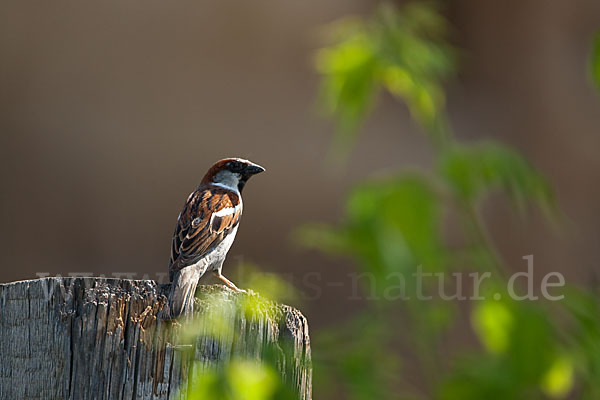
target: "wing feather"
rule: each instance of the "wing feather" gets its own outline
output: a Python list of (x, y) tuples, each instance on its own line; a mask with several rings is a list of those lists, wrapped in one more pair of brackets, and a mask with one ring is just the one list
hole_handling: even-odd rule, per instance
[(242, 203), (238, 194), (224, 188), (213, 186), (203, 185), (190, 195), (182, 211), (179, 216), (173, 236), (169, 269), (171, 278), (175, 272), (184, 267), (195, 263), (206, 254), (216, 247), (239, 222), (242, 211)]

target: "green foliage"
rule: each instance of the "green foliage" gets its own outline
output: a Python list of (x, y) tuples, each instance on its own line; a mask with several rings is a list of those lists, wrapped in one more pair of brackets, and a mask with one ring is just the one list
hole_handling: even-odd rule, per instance
[[(331, 375), (339, 380), (344, 391), (350, 399), (357, 400), (384, 399), (397, 388), (400, 381), (400, 372), (397, 358), (391, 353), (383, 351), (385, 347), (380, 344), (391, 342), (391, 332), (376, 322), (372, 315), (365, 314), (349, 322), (340, 329), (330, 330), (319, 333), (316, 338), (321, 344), (320, 348), (322, 352), (318, 357), (315, 365), (316, 377), (316, 382)], [(317, 394), (326, 398), (336, 398), (335, 393), (328, 392)]]
[(488, 300), (476, 306), (472, 314), (474, 329), (485, 348), (486, 352), (460, 360), (456, 369), (450, 373), (441, 387), (440, 399), (479, 399), (483, 398), (496, 399), (531, 399), (549, 397), (563, 398), (571, 390), (573, 382), (573, 363), (564, 350), (546, 311), (534, 303), (525, 303), (513, 301), (498, 301)]
[[(527, 302), (511, 300), (505, 291), (507, 270), (496, 253), (477, 210), (487, 195), (500, 190), (510, 199), (522, 216), (526, 216), (532, 205), (543, 209), (547, 218), (555, 215), (556, 207), (549, 183), (525, 158), (506, 146), (495, 142), (461, 143), (454, 138), (445, 113), (444, 84), (455, 72), (455, 51), (448, 43), (449, 26), (434, 3), (412, 1), (399, 8), (386, 4), (379, 6), (372, 17), (345, 19), (332, 25), (329, 44), (317, 53), (317, 70), (322, 77), (321, 96), (325, 111), (336, 119), (338, 126), (338, 145), (347, 151), (374, 105), (378, 94), (384, 92), (405, 103), (430, 140), (435, 156), (432, 172), (395, 174), (392, 178), (361, 183), (349, 194), (343, 219), (337, 226), (311, 224), (300, 229), (296, 236), (304, 245), (352, 258), (363, 275), (375, 278), (375, 286), (367, 279), (364, 289), (369, 294), (365, 309), (346, 324), (335, 326), (314, 341), (315, 357), (322, 366), (316, 390), (325, 393), (341, 385), (352, 399), (436, 398), (450, 400), (565, 398), (575, 392), (582, 399), (600, 399), (600, 307), (597, 297), (577, 288), (566, 292), (564, 302)], [(471, 301), (459, 310), (453, 302), (417, 299), (414, 280), (405, 281), (408, 297), (399, 302), (389, 296), (389, 275), (409, 276), (421, 266), (425, 272), (442, 272), (449, 276), (458, 268), (490, 273), (493, 278), (482, 288), (485, 301)], [(445, 336), (461, 319), (461, 310), (470, 319), (472, 332), (482, 347), (463, 349), (457, 353), (444, 348)], [(600, 39), (598, 35), (592, 55), (592, 73), (600, 88)], [(451, 240), (443, 234), (448, 213), (457, 218), (460, 229)], [(417, 385), (399, 377), (404, 375), (419, 376)], [(387, 371), (392, 371), (396, 379), (385, 379)]]
[[(258, 346), (254, 351), (255, 358), (232, 354), (231, 362), (218, 367), (211, 367), (200, 361), (194, 362), (188, 375), (188, 384), (183, 387), (186, 391), (186, 399), (195, 400), (213, 399), (234, 400), (296, 400), (297, 396), (290, 383), (285, 380), (281, 370), (286, 354), (293, 354), (293, 350), (285, 347), (285, 343), (273, 343), (265, 342), (261, 344), (244, 344)], [(247, 295), (233, 297), (229, 291), (214, 289), (202, 296), (200, 305), (203, 311), (200, 316), (184, 322), (178, 337), (182, 343), (211, 342), (220, 343), (226, 338), (237, 338), (240, 334), (240, 326), (235, 322), (239, 316), (245, 317), (247, 321), (268, 320), (277, 321), (281, 319), (280, 312), (274, 302), (252, 292)], [(271, 277), (266, 282), (262, 282), (259, 286), (267, 288), (277, 286), (278, 290), (283, 283), (274, 283)], [(259, 276), (247, 272), (257, 284), (260, 280)], [(285, 373), (291, 376), (292, 365), (286, 365)], [(244, 341), (243, 337), (237, 340)]]
[(246, 360), (236, 360), (222, 369), (206, 369), (198, 362), (194, 367), (196, 373), (191, 381), (191, 388), (187, 398), (196, 400), (207, 399), (242, 400), (264, 400), (279, 399), (275, 396), (281, 383), (275, 369), (271, 366), (261, 362)]
[(377, 279), (382, 279), (394, 272), (407, 272), (421, 262), (431, 268), (439, 268), (444, 258), (444, 250), (439, 231), (440, 205), (432, 188), (425, 177), (414, 174), (381, 181), (369, 182), (358, 187), (350, 194), (346, 207), (346, 221), (341, 229), (326, 229), (319, 225), (306, 227), (301, 232), (305, 244), (312, 245), (328, 252), (350, 254), (360, 259), (366, 271), (374, 273)]
[(258, 266), (247, 262), (239, 265), (237, 269), (234, 273), (234, 281), (239, 283), (243, 287), (252, 288), (253, 292), (260, 293), (261, 297), (254, 297), (257, 299), (267, 298), (274, 302), (286, 304), (301, 308), (301, 297), (299, 291), (290, 283), (284, 280), (279, 276), (275, 274), (262, 271)]
[(487, 351), (494, 354), (505, 353), (508, 347), (511, 333), (514, 329), (515, 320), (512, 313), (504, 303), (487, 301), (476, 306), (472, 313), (472, 324), (475, 331)]
[[(370, 182), (361, 186), (351, 195), (347, 206), (348, 226), (352, 241), (351, 246), (361, 252), (368, 258), (377, 256), (369, 253), (376, 248), (379, 255), (391, 256), (389, 260), (381, 260), (388, 265), (387, 271), (393, 271), (395, 267), (405, 268), (419, 260), (427, 265), (436, 266), (441, 263), (442, 246), (437, 224), (440, 214), (438, 201), (432, 189), (424, 178), (417, 176), (405, 176), (385, 182)], [(389, 243), (394, 243), (394, 247), (390, 248)]]
[(353, 18), (344, 19), (330, 28), (331, 45), (320, 50), (317, 55), (317, 70), (322, 74), (323, 80), (321, 92), (325, 110), (337, 119), (340, 131), (338, 143), (348, 143), (371, 108), (378, 93), (384, 90), (406, 103), (417, 121), (427, 127), (427, 131), (438, 136), (444, 133), (437, 128), (445, 99), (441, 83), (454, 69), (453, 52), (443, 39), (448, 29), (444, 19), (430, 3), (411, 2), (400, 10), (389, 4), (379, 6), (374, 16), (368, 20)]
[(527, 203), (533, 203), (548, 211), (554, 208), (552, 192), (546, 180), (521, 156), (513, 150), (497, 143), (488, 142), (474, 145), (455, 145), (445, 151), (440, 160), (440, 173), (458, 197), (471, 204), (477, 203), (486, 194), (495, 189), (503, 190), (522, 211)]
[(569, 323), (569, 329), (564, 331), (565, 341), (571, 350), (571, 357), (581, 378), (582, 392), (581, 399), (595, 399), (600, 397), (600, 354), (600, 303), (597, 295), (572, 288), (565, 293), (564, 305), (566, 309), (564, 317)]
[[(556, 208), (549, 183), (525, 158), (506, 146), (495, 142), (461, 143), (454, 138), (446, 116), (444, 84), (456, 72), (456, 50), (447, 42), (450, 28), (434, 2), (412, 1), (399, 8), (382, 3), (370, 18), (347, 18), (330, 26), (327, 45), (317, 53), (316, 67), (321, 76), (321, 106), (338, 123), (337, 148), (347, 152), (381, 92), (403, 102), (429, 139), (435, 156), (431, 172), (398, 172), (389, 178), (362, 182), (349, 194), (341, 223), (335, 226), (315, 223), (299, 228), (295, 238), (306, 246), (353, 259), (366, 279), (361, 282), (368, 299), (350, 320), (313, 335), (316, 397), (339, 398), (341, 393), (353, 400), (382, 399), (499, 400), (562, 399), (572, 396), (591, 400), (600, 398), (600, 304), (596, 295), (574, 287), (566, 290), (563, 302), (528, 302), (511, 300), (506, 291), (505, 267), (496, 254), (477, 210), (484, 198), (494, 191), (503, 191), (524, 217), (532, 204), (552, 216)], [(198, 363), (191, 374), (189, 399), (265, 400), (294, 398), (278, 371), (277, 349), (266, 348), (259, 360), (237, 359), (221, 369), (207, 369)], [(233, 308), (224, 307), (216, 296), (205, 300), (203, 317), (186, 327), (184, 338), (235, 336), (231, 322), (233, 314), (242, 312), (249, 318), (258, 315), (275, 319), (272, 304), (252, 294)], [(472, 301), (459, 308), (456, 302), (418, 298), (429, 290), (428, 282), (421, 288), (411, 277), (415, 270), (448, 279), (457, 268), (491, 273), (492, 277), (481, 290), (485, 300)], [(250, 267), (245, 274), (247, 284), (279, 300), (294, 301), (293, 288)], [(480, 342), (464, 349), (447, 349), (448, 337), (458, 331), (471, 333)], [(600, 88), (600, 36), (596, 36), (591, 58), (591, 74)], [(447, 214), (456, 216), (460, 229), (451, 240), (444, 234)], [(399, 286), (392, 278), (407, 277)]]
[(564, 398), (571, 390), (573, 386), (574, 372), (574, 366), (570, 356), (566, 355), (562, 356), (558, 355), (546, 373), (542, 381), (542, 390), (547, 396), (555, 398)]
[(297, 396), (292, 389), (283, 382), (275, 364), (251, 359), (236, 359), (222, 368), (208, 368), (199, 361), (193, 365), (193, 373), (189, 378), (190, 385), (185, 399), (196, 400), (210, 400), (214, 399), (225, 400), (296, 400)]

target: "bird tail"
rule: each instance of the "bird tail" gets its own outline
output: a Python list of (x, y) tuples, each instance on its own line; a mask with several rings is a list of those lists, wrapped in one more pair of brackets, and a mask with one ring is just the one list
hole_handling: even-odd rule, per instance
[(162, 318), (167, 320), (174, 319), (182, 315), (192, 315), (196, 288), (201, 275), (199, 270), (193, 267), (187, 267), (176, 272), (172, 281), (169, 294), (167, 307), (163, 308)]

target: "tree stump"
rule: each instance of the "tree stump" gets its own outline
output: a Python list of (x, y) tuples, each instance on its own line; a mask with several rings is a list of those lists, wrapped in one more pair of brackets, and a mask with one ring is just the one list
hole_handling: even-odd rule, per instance
[[(260, 358), (262, 349), (269, 345), (281, 350), (278, 368), (282, 377), (296, 389), (299, 399), (310, 400), (312, 396), (310, 356), (310, 342), (306, 318), (292, 307), (270, 303), (275, 313), (251, 316), (235, 311), (224, 324), (230, 324), (235, 334), (217, 338), (199, 335), (191, 345), (181, 346), (177, 343), (177, 323), (163, 321), (157, 316), (165, 303), (168, 285), (158, 285), (155, 281), (93, 278), (64, 278), (58, 277), (16, 282), (0, 285), (0, 399), (169, 399), (185, 397), (186, 381), (190, 368), (222, 366), (236, 356)], [(219, 285), (198, 287), (197, 295), (220, 293), (219, 307), (231, 307), (242, 296), (258, 296), (234, 293)], [(197, 299), (195, 314), (207, 313), (201, 299)], [(193, 351), (182, 351), (180, 347), (190, 347)]]

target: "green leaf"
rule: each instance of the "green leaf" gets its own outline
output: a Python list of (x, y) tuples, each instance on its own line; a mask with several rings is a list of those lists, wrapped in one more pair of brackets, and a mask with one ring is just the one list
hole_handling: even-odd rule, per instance
[(583, 382), (582, 399), (594, 399), (600, 397), (600, 388), (596, 382), (600, 382), (600, 303), (597, 294), (573, 287), (566, 288), (564, 300), (560, 304), (565, 307), (570, 322), (564, 324), (570, 326), (568, 339), (570, 352), (574, 362), (583, 376)]
[(496, 301), (490, 299), (476, 306), (472, 315), (474, 329), (488, 351), (480, 355), (468, 357), (463, 356), (455, 363), (455, 367), (440, 388), (441, 398), (449, 400), (460, 399), (466, 400), (493, 399), (519, 399), (542, 398), (542, 390), (554, 390), (555, 395), (561, 394), (569, 387), (568, 367), (563, 364), (557, 365), (557, 360), (562, 360), (561, 344), (555, 328), (549, 320), (548, 310), (538, 304), (508, 300)]
[(500, 360), (486, 356), (469, 356), (462, 359), (455, 369), (440, 385), (438, 397), (442, 400), (479, 400), (483, 399), (490, 400), (520, 399), (515, 384), (509, 371), (503, 368)]
[(446, 151), (442, 156), (439, 167), (441, 174), (457, 195), (462, 199), (472, 204), (496, 188), (505, 192), (521, 210), (528, 203), (536, 204), (546, 211), (554, 211), (554, 199), (549, 185), (542, 175), (536, 170), (521, 156), (513, 150), (509, 148), (496, 143), (487, 142), (482, 144), (470, 145), (457, 145)]
[(322, 75), (321, 92), (321, 103), (326, 112), (336, 118), (338, 125), (338, 143), (347, 146), (355, 137), (357, 129), (369, 112), (378, 92), (384, 90), (406, 103), (414, 117), (430, 135), (439, 135), (438, 120), (442, 117), (445, 98), (442, 84), (455, 70), (454, 51), (444, 38), (448, 30), (446, 21), (432, 3), (414, 2), (406, 5), (399, 9), (389, 4), (382, 4), (370, 19), (346, 19), (334, 24), (330, 29), (333, 44), (319, 50), (317, 54), (317, 71)]
[(307, 225), (296, 232), (297, 241), (309, 247), (322, 249), (330, 253), (351, 255), (357, 258), (365, 271), (373, 274), (374, 278), (381, 283), (393, 273), (411, 273), (421, 264), (426, 271), (439, 270), (447, 260), (447, 253), (440, 234), (441, 210), (438, 197), (428, 180), (423, 175), (407, 174), (400, 177), (381, 181), (373, 181), (360, 185), (350, 194), (346, 207), (344, 222), (340, 227), (334, 228), (324, 225)]
[[(315, 362), (315, 371), (320, 371), (315, 378), (323, 380), (323, 375), (332, 375), (342, 379), (337, 383), (342, 386), (350, 399), (356, 400), (387, 399), (397, 398), (394, 394), (401, 376), (399, 358), (390, 348), (391, 342), (395, 334), (386, 324), (382, 324), (384, 315), (371, 311), (359, 313), (350, 320), (341, 324), (336, 324), (334, 328), (319, 331), (315, 339), (314, 346)], [(326, 398), (337, 398), (334, 392)], [(338, 386), (329, 381), (327, 385), (332, 385), (339, 390)]]
[(477, 305), (474, 309), (471, 318), (473, 327), (479, 338), (487, 350), (491, 353), (497, 354), (505, 352), (508, 348), (510, 343), (510, 338), (514, 323), (514, 318), (509, 308), (503, 303), (489, 300)]
[(276, 371), (270, 366), (256, 361), (242, 360), (235, 360), (228, 367), (227, 374), (228, 380), (231, 385), (234, 399), (245, 400), (267, 400), (274, 399), (274, 394), (279, 384), (279, 378)]
[(350, 245), (349, 247), (370, 266), (373, 272), (406, 271), (422, 264), (426, 269), (436, 269), (441, 266), (445, 254), (439, 231), (440, 209), (437, 196), (425, 177), (417, 175), (405, 175), (398, 178), (382, 181), (370, 182), (359, 187), (351, 194), (346, 207), (347, 222), (345, 228)]
[(560, 355), (554, 361), (544, 377), (542, 383), (542, 390), (550, 397), (558, 399), (566, 398), (566, 396), (571, 390), (573, 386), (574, 374), (574, 366), (571, 358), (565, 355)]
[[(340, 131), (339, 139), (352, 139), (357, 127), (365, 116), (373, 101), (376, 90), (375, 74), (376, 64), (376, 59), (374, 46), (364, 24), (359, 21), (341, 21), (332, 29), (338, 37), (345, 36), (336, 45), (324, 48), (317, 53), (316, 62), (317, 71), (322, 74), (321, 95), (321, 102), (326, 112), (336, 117)], [(338, 33), (345, 31), (345, 35)]]

